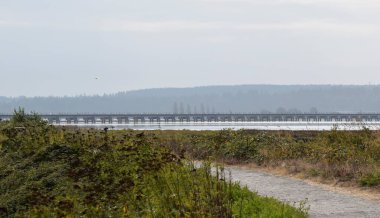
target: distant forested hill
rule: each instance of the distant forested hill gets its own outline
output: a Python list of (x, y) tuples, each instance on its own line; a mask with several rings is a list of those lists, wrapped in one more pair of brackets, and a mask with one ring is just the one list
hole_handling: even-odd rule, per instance
[(28, 111), (34, 111), (40, 113), (158, 113), (203, 113), (212, 112), (225, 113), (250, 112), (254, 113), (261, 112), (285, 112), (289, 113), (300, 112), (380, 112), (380, 86), (346, 86), (324, 85), (242, 85), (240, 86), (215, 86), (188, 88), (170, 88), (139, 90), (99, 96), (52, 97), (36, 97), (30, 98), (22, 97), (12, 98), (0, 97), (0, 113), (11, 113), (15, 107), (23, 107)]

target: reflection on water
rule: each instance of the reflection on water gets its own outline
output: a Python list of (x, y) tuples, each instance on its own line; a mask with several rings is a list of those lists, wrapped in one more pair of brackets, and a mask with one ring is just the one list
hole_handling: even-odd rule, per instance
[[(380, 122), (354, 123), (342, 122), (336, 123), (338, 122), (201, 122), (185, 122), (181, 123), (177, 122), (175, 123), (143, 123), (121, 124), (116, 124), (112, 123), (102, 124), (99, 123), (95, 124), (77, 124), (73, 126), (75, 126), (91, 128), (102, 128), (109, 127), (107, 128), (118, 130), (123, 129), (146, 130), (213, 130), (232, 129), (236, 129), (275, 130), (316, 130), (320, 131), (325, 130), (330, 130), (334, 128), (341, 130), (359, 130), (365, 127), (374, 130), (380, 130)], [(66, 126), (72, 126), (71, 124), (60, 124)]]

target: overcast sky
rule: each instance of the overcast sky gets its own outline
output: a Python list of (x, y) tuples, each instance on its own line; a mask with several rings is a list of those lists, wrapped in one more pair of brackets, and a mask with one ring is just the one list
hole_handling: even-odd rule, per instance
[(254, 84), (380, 84), (380, 0), (63, 0), (0, 0), (0, 96), (34, 96), (92, 94), (110, 93), (135, 89), (158, 87), (183, 87), (207, 85)]

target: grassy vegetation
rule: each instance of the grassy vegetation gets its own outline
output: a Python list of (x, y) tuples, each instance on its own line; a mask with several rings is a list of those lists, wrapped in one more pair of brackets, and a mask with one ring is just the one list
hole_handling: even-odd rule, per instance
[(206, 160), (210, 159), (214, 161), (229, 163), (252, 163), (262, 166), (269, 166), (274, 167), (278, 166), (285, 167), (290, 173), (303, 173), (308, 176), (335, 179), (352, 182), (365, 186), (373, 186), (377, 187), (380, 183), (380, 133), (363, 128), (361, 131), (339, 131), (335, 130), (320, 132), (314, 132), (308, 131), (302, 132), (280, 131), (253, 131), (243, 130), (237, 131), (225, 130), (217, 132), (208, 131), (200, 132), (180, 131), (164, 132), (155, 132), (161, 140), (161, 144), (168, 146), (182, 156), (189, 156), (195, 159)]
[[(260, 197), (226, 178), (223, 168), (218, 168), (215, 175), (211, 173), (210, 164), (205, 164), (201, 167), (196, 167), (181, 154), (201, 152), (200, 144), (219, 141), (219, 136), (207, 133), (194, 136), (190, 133), (172, 132), (105, 131), (90, 129), (58, 128), (49, 125), (35, 115), (27, 116), (20, 109), (11, 121), (0, 123), (0, 217), (307, 217), (303, 208), (295, 208), (271, 198)], [(183, 150), (187, 143), (195, 143), (188, 151)], [(214, 153), (209, 147), (208, 154)]]

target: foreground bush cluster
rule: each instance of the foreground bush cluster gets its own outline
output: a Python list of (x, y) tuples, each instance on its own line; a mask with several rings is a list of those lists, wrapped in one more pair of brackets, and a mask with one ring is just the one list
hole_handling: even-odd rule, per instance
[[(195, 167), (185, 159), (171, 150), (170, 138), (177, 137), (177, 133), (169, 137), (159, 134), (130, 131), (114, 131), (86, 129), (87, 130), (58, 128), (50, 126), (35, 116), (27, 116), (21, 111), (16, 113), (12, 121), (0, 123), (0, 217), (306, 217), (305, 211), (279, 202), (273, 199), (261, 197), (228, 180), (222, 168), (217, 169), (216, 174), (212, 174), (210, 165), (205, 164), (201, 167)], [(192, 148), (200, 146), (197, 142)], [(179, 147), (173, 147), (177, 152)], [(165, 142), (170, 144), (161, 145)]]
[(341, 131), (335, 130), (320, 132), (316, 132), (306, 131), (302, 132), (280, 131), (254, 131), (242, 130), (238, 131), (226, 130), (215, 132), (210, 131), (196, 132), (185, 131), (155, 132), (160, 135), (162, 145), (169, 145), (171, 149), (182, 155), (201, 160), (210, 159), (217, 161), (231, 163), (252, 163), (262, 166), (270, 166), (274, 167), (279, 166), (287, 168), (291, 173), (303, 173), (308, 176), (319, 176), (325, 178), (331, 178), (338, 179), (342, 181), (351, 181), (366, 186), (376, 186), (380, 184), (380, 133), (363, 128), (361, 131)]

